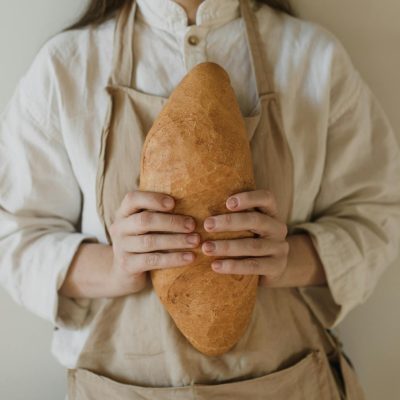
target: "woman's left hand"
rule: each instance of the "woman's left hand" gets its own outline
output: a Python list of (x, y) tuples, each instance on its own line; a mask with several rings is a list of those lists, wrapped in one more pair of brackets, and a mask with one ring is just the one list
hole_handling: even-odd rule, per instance
[[(238, 259), (229, 258), (212, 262), (212, 267), (215, 272), (227, 274), (245, 274), (260, 275), (259, 285), (266, 286), (279, 280), (286, 270), (289, 250), (289, 244), (286, 238), (288, 232), (286, 224), (277, 218), (277, 206), (275, 196), (268, 190), (255, 190), (235, 194), (229, 197), (226, 202), (227, 208), (235, 212), (205, 218), (204, 227), (207, 232), (250, 230), (260, 236), (253, 238), (245, 238), (226, 240), (219, 240), (207, 241), (202, 244), (202, 250), (204, 254), (212, 256), (242, 257)], [(255, 210), (243, 212), (244, 210), (252, 208)], [(214, 222), (213, 228), (210, 222)], [(209, 247), (209, 242), (213, 248)], [(234, 199), (237, 201), (236, 206)]]

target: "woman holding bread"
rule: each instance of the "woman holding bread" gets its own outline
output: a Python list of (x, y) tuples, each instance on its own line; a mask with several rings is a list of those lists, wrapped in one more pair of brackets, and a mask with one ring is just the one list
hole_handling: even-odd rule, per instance
[(257, 0), (92, 0), (81, 20), (45, 43), (18, 85), (0, 120), (0, 254), (1, 282), (17, 302), (54, 324), (53, 354), (68, 370), (68, 399), (266, 399), (364, 399), (357, 376), (332, 329), (371, 294), (382, 271), (395, 259), (400, 238), (400, 151), (387, 118), (337, 39), (318, 25), (295, 18), (287, 1)]

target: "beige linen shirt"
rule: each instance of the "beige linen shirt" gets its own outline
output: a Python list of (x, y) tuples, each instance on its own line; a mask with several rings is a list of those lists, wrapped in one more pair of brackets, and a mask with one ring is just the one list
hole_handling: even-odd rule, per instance
[[(300, 288), (301, 294), (326, 327), (335, 327), (354, 307), (367, 299), (385, 268), (396, 258), (400, 241), (400, 149), (387, 118), (340, 43), (333, 35), (318, 25), (278, 13), (264, 4), (257, 12), (265, 56), (274, 67), (273, 80), (281, 99), (284, 126), (294, 161), (294, 205), (288, 233), (306, 232), (310, 234), (326, 271), (328, 286)], [(16, 302), (55, 325), (52, 352), (66, 368), (73, 368), (86, 339), (98, 304), (98, 300), (82, 299), (75, 300), (57, 295), (72, 259), (82, 241), (91, 240), (106, 243), (105, 232), (96, 211), (95, 182), (100, 146), (100, 138), (107, 107), (107, 94), (104, 88), (110, 71), (115, 18), (98, 27), (91, 27), (56, 34), (43, 45), (19, 82), (0, 118), (0, 281)], [(243, 115), (248, 116), (256, 105), (257, 97), (238, 0), (203, 1), (198, 8), (195, 25), (188, 26), (186, 13), (180, 5), (170, 0), (138, 0), (138, 22), (135, 26), (134, 47), (134, 85), (139, 91), (167, 97), (187, 72), (199, 63), (208, 60), (220, 64), (228, 71)], [(193, 46), (188, 39), (192, 35), (198, 36), (199, 42)]]

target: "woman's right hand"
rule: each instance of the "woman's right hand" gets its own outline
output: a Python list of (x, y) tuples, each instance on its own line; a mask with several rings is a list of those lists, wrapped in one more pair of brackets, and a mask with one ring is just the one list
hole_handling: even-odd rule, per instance
[[(189, 234), (195, 229), (195, 222), (194, 217), (169, 213), (174, 208), (175, 204), (173, 197), (162, 193), (136, 190), (127, 193), (115, 215), (115, 219), (108, 230), (112, 239), (113, 259), (111, 274), (111, 284), (119, 288), (118, 292), (124, 295), (140, 291), (146, 286), (146, 274), (148, 270), (183, 266), (191, 263), (194, 259), (195, 253), (188, 251), (162, 252), (166, 250), (194, 248), (200, 244), (200, 235), (196, 233)], [(160, 233), (160, 231), (173, 233)], [(193, 242), (189, 242), (192, 237)]]

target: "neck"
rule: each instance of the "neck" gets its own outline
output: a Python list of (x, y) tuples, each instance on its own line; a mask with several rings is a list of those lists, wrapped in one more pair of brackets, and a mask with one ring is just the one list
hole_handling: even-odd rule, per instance
[(200, 4), (204, 0), (173, 0), (184, 8), (188, 16), (188, 24), (191, 25), (195, 24), (196, 20), (196, 15), (197, 9)]

